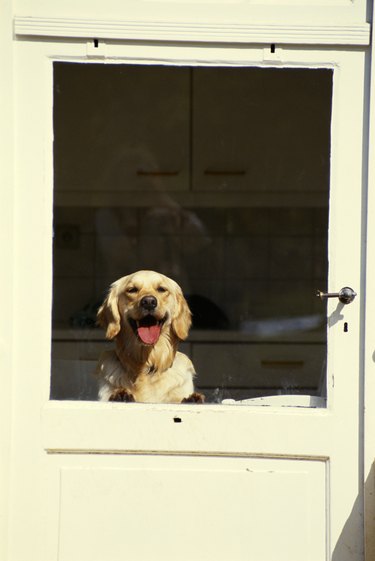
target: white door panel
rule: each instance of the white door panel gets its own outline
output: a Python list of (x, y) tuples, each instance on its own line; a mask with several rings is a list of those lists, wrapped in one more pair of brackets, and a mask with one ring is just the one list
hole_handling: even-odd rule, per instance
[(215, 559), (241, 561), (254, 558), (260, 561), (291, 561), (324, 559), (326, 542), (325, 462), (248, 459), (196, 459), (193, 469), (184, 467), (184, 459), (174, 460), (170, 458), (166, 460), (154, 459), (152, 468), (143, 468), (142, 459), (128, 462), (139, 466), (129, 468), (61, 469), (61, 486), (59, 561), (99, 561), (106, 559), (110, 551), (110, 558), (117, 561), (129, 555), (136, 561), (153, 559), (156, 551), (160, 551), (165, 561), (177, 559), (189, 561), (194, 558), (200, 561)]

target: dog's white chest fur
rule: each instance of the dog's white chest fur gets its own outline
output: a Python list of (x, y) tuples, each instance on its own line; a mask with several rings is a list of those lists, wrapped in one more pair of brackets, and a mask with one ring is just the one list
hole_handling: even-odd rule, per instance
[(101, 354), (97, 365), (96, 374), (99, 379), (100, 386), (99, 393), (99, 399), (103, 401), (107, 401), (115, 389), (122, 388), (126, 388), (134, 397), (136, 402), (155, 403), (180, 403), (184, 398), (188, 398), (194, 392), (193, 381), (195, 374), (193, 365), (189, 358), (181, 352), (176, 353), (173, 363), (170, 368), (162, 372), (142, 372), (133, 382), (119, 360), (115, 351), (106, 351)]

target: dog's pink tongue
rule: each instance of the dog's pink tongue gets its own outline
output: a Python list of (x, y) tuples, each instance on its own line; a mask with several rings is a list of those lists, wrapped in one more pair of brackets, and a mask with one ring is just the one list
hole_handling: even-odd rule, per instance
[(161, 327), (158, 325), (151, 325), (153, 326), (148, 326), (146, 327), (142, 326), (138, 327), (138, 334), (141, 340), (146, 344), (154, 344), (157, 342), (160, 335)]

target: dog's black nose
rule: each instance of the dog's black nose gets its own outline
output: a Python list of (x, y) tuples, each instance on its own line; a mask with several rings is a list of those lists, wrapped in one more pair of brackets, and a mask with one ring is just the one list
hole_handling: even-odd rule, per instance
[(142, 298), (140, 304), (145, 310), (150, 311), (154, 310), (157, 306), (157, 300), (155, 297), (151, 296), (146, 296)]

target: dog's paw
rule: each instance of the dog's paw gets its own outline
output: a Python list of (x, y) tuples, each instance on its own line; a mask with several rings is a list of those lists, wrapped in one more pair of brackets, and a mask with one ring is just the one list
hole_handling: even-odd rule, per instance
[(109, 401), (124, 402), (135, 402), (134, 396), (127, 390), (122, 388), (121, 388), (119, 389), (118, 389), (113, 392), (112, 393), (109, 398)]
[(189, 397), (185, 398), (180, 402), (183, 403), (204, 403), (205, 399), (205, 396), (202, 394), (197, 392), (193, 392)]

